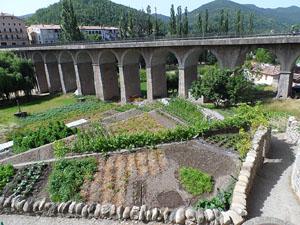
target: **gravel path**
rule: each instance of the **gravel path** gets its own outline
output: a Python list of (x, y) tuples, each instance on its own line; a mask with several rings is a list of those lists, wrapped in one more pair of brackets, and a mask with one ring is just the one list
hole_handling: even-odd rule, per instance
[(252, 218), (260, 216), (269, 217), (273, 217), (291, 222), (298, 225), (300, 220), (300, 204), (291, 188), (290, 182), (295, 156), (295, 150), (292, 145), (288, 144), (283, 140), (283, 135), (272, 136), (271, 145), (271, 149), (269, 159), (266, 159), (264, 164), (258, 173), (252, 191), (248, 206), (249, 218)]
[[(55, 218), (49, 217), (34, 217), (30, 216), (10, 215), (0, 215), (0, 222), (3, 222), (4, 225), (43, 225), (41, 224), (50, 225), (48, 224), (55, 225), (108, 225), (144, 225), (144, 223), (140, 222), (115, 221), (111, 220), (93, 219), (62, 218), (56, 217)], [(146, 224), (148, 225), (154, 224), (154, 223), (148, 223)], [(160, 223), (155, 223), (156, 225), (162, 224)]]

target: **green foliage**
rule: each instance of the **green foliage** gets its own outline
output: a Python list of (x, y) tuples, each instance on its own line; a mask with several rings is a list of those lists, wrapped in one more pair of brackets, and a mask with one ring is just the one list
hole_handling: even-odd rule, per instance
[(221, 70), (213, 67), (208, 69), (206, 73), (196, 81), (192, 84), (192, 95), (197, 99), (203, 96), (210, 101), (214, 103), (216, 107), (219, 107), (220, 105), (227, 106), (235, 105), (242, 102), (247, 102), (251, 101), (251, 93), (253, 90), (253, 82), (248, 80), (246, 75), (243, 70), (238, 68), (235, 71), (224, 69)]
[(202, 208), (205, 210), (210, 209), (217, 209), (222, 212), (223, 211), (229, 210), (231, 203), (233, 190), (232, 189), (228, 191), (224, 190), (220, 190), (217, 195), (217, 196), (209, 200), (210, 199), (203, 199), (199, 200), (195, 207), (195, 210), (199, 210), (197, 209)]
[(93, 180), (93, 176), (97, 170), (97, 163), (95, 158), (87, 158), (89, 159), (70, 160), (62, 159), (55, 163), (52, 172), (48, 181), (50, 197), (51, 201), (58, 202), (66, 202), (70, 200), (74, 200), (79, 201), (81, 198), (79, 193), (82, 185), (86, 179)]
[(265, 49), (261, 48), (258, 48), (256, 52), (256, 54), (254, 60), (256, 62), (267, 63), (271, 63), (272, 61), (272, 57), (270, 53)]
[(74, 128), (68, 128), (65, 124), (58, 121), (57, 121), (53, 123), (49, 122), (47, 126), (41, 126), (36, 130), (27, 130), (24, 135), (16, 133), (13, 137), (14, 144), (13, 147), (13, 152), (15, 153), (19, 153), (24, 152), (30, 149), (38, 147), (55, 141), (69, 136), (76, 133), (78, 129)]
[(147, 81), (146, 70), (144, 69), (140, 69), (139, 73), (140, 75), (140, 80), (141, 84), (142, 82), (146, 82)]
[(5, 165), (0, 165), (0, 194), (2, 194), (2, 188), (7, 185), (6, 184), (10, 182), (12, 178), (15, 174), (15, 170), (13, 166), (11, 164), (7, 164)]
[(178, 91), (179, 75), (179, 71), (177, 70), (176, 69), (175, 74), (173, 74), (167, 73), (167, 88), (168, 92), (175, 92), (175, 90)]
[(136, 106), (131, 104), (127, 104), (125, 105), (119, 106), (115, 108), (113, 108), (117, 111), (121, 112), (125, 112), (131, 109), (136, 108), (138, 107)]
[(26, 96), (30, 95), (32, 90), (36, 85), (36, 81), (34, 73), (33, 65), (31, 61), (19, 58), (13, 53), (8, 51), (0, 52), (0, 98), (4, 98), (8, 99), (10, 93), (16, 93), (19, 91), (24, 91)]
[(63, 0), (62, 3), (62, 12), (61, 17), (62, 21), (61, 24), (62, 34), (61, 32), (62, 37), (62, 41), (65, 42), (79, 41), (84, 40), (84, 36), (83, 35), (80, 31), (77, 23), (77, 19), (74, 11), (72, 1), (70, 0)]
[(45, 163), (40, 163), (38, 164), (37, 164), (26, 166), (20, 171), (17, 174), (15, 179), (16, 183), (16, 184), (11, 186), (10, 188), (13, 189), (14, 195), (16, 196), (20, 195), (23, 199), (24, 198), (29, 194), (31, 193), (34, 186), (40, 179), (42, 172), (47, 166)]
[(188, 192), (189, 193), (195, 196), (198, 196), (203, 194), (204, 193), (209, 193), (213, 190), (212, 176), (208, 174), (202, 173), (201, 171), (187, 167), (181, 167), (179, 170), (179, 179), (181, 184)]
[(170, 14), (169, 29), (170, 34), (173, 35), (177, 33), (176, 28), (176, 22), (175, 13), (174, 6), (173, 4), (171, 5)]
[(188, 14), (187, 7), (185, 7), (185, 10), (183, 20), (183, 25), (182, 23), (183, 28), (182, 28), (183, 30), (182, 31), (183, 35), (188, 35), (189, 31), (188, 18)]
[(182, 98), (172, 98), (168, 106), (164, 106), (163, 104), (163, 109), (168, 112), (178, 117), (182, 120), (187, 122), (191, 124), (195, 124), (198, 122), (203, 120), (203, 116), (201, 112), (194, 103), (192, 103)]

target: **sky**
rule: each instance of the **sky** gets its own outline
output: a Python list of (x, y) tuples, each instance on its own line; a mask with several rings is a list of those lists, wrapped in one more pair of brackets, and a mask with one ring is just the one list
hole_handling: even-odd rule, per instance
[[(213, 0), (191, 0), (187, 1), (177, 0), (111, 0), (114, 2), (128, 6), (138, 9), (146, 9), (147, 5), (151, 5), (153, 13), (156, 6), (157, 10), (157, 13), (169, 16), (169, 13), (171, 4), (174, 4), (175, 8), (180, 4), (183, 8), (188, 7), (188, 11), (191, 11), (201, 6), (202, 5), (212, 1)], [(58, 0), (1, 0), (0, 12), (9, 13), (18, 16), (34, 13), (38, 9), (47, 7), (52, 4), (60, 1)], [(232, 0), (235, 2), (242, 4), (254, 4), (258, 6), (258, 7), (267, 8), (288, 7), (294, 5), (300, 7), (300, 3), (299, 0), (245, 0)]]

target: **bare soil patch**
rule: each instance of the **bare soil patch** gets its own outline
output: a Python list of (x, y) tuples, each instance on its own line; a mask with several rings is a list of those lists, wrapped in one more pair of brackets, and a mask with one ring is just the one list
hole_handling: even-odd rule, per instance
[[(235, 175), (239, 169), (239, 162), (236, 155), (202, 145), (194, 141), (189, 141), (184, 143), (174, 144), (164, 146), (157, 150), (144, 149), (139, 152), (123, 154), (114, 156), (107, 159), (101, 158), (98, 161), (98, 172), (94, 175), (95, 181), (85, 182), (81, 194), (83, 201), (90, 204), (95, 203), (112, 203), (116, 205), (137, 205), (137, 206), (145, 204), (151, 207), (163, 207), (176, 208), (183, 205), (195, 205), (200, 198), (212, 198), (217, 192), (217, 188), (224, 189), (228, 188), (232, 181), (231, 175)], [(213, 176), (214, 186), (214, 191), (209, 194), (204, 194), (200, 196), (192, 196), (186, 190), (182, 188), (178, 179), (178, 171), (181, 166), (186, 166), (198, 169)]]

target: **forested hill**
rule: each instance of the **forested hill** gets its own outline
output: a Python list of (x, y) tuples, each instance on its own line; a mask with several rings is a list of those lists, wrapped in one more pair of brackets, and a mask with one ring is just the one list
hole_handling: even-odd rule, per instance
[(197, 15), (201, 12), (204, 19), (205, 11), (208, 8), (210, 25), (211, 29), (217, 26), (220, 15), (221, 8), (225, 10), (225, 14), (228, 10), (230, 18), (230, 30), (234, 30), (234, 25), (237, 12), (239, 9), (245, 16), (245, 25), (247, 25), (252, 12), (254, 15), (254, 29), (257, 31), (269, 31), (273, 29), (278, 32), (283, 31), (287, 31), (294, 24), (300, 24), (300, 8), (295, 6), (284, 8), (270, 9), (260, 8), (254, 5), (248, 4), (240, 4), (227, 0), (215, 0), (200, 7), (192, 11), (188, 15), (189, 21), (191, 25), (195, 26), (197, 22)]
[[(130, 13), (137, 23), (142, 23), (146, 21), (146, 17), (144, 12), (115, 3), (109, 0), (72, 0), (73, 6), (77, 16), (78, 24), (81, 25), (92, 25), (115, 26), (119, 26), (119, 21), (122, 15), (122, 12)], [(34, 24), (60, 24), (60, 17), (62, 5), (62, 1), (59, 2), (49, 6), (50, 7), (37, 10), (34, 15), (26, 19), (27, 25)]]

